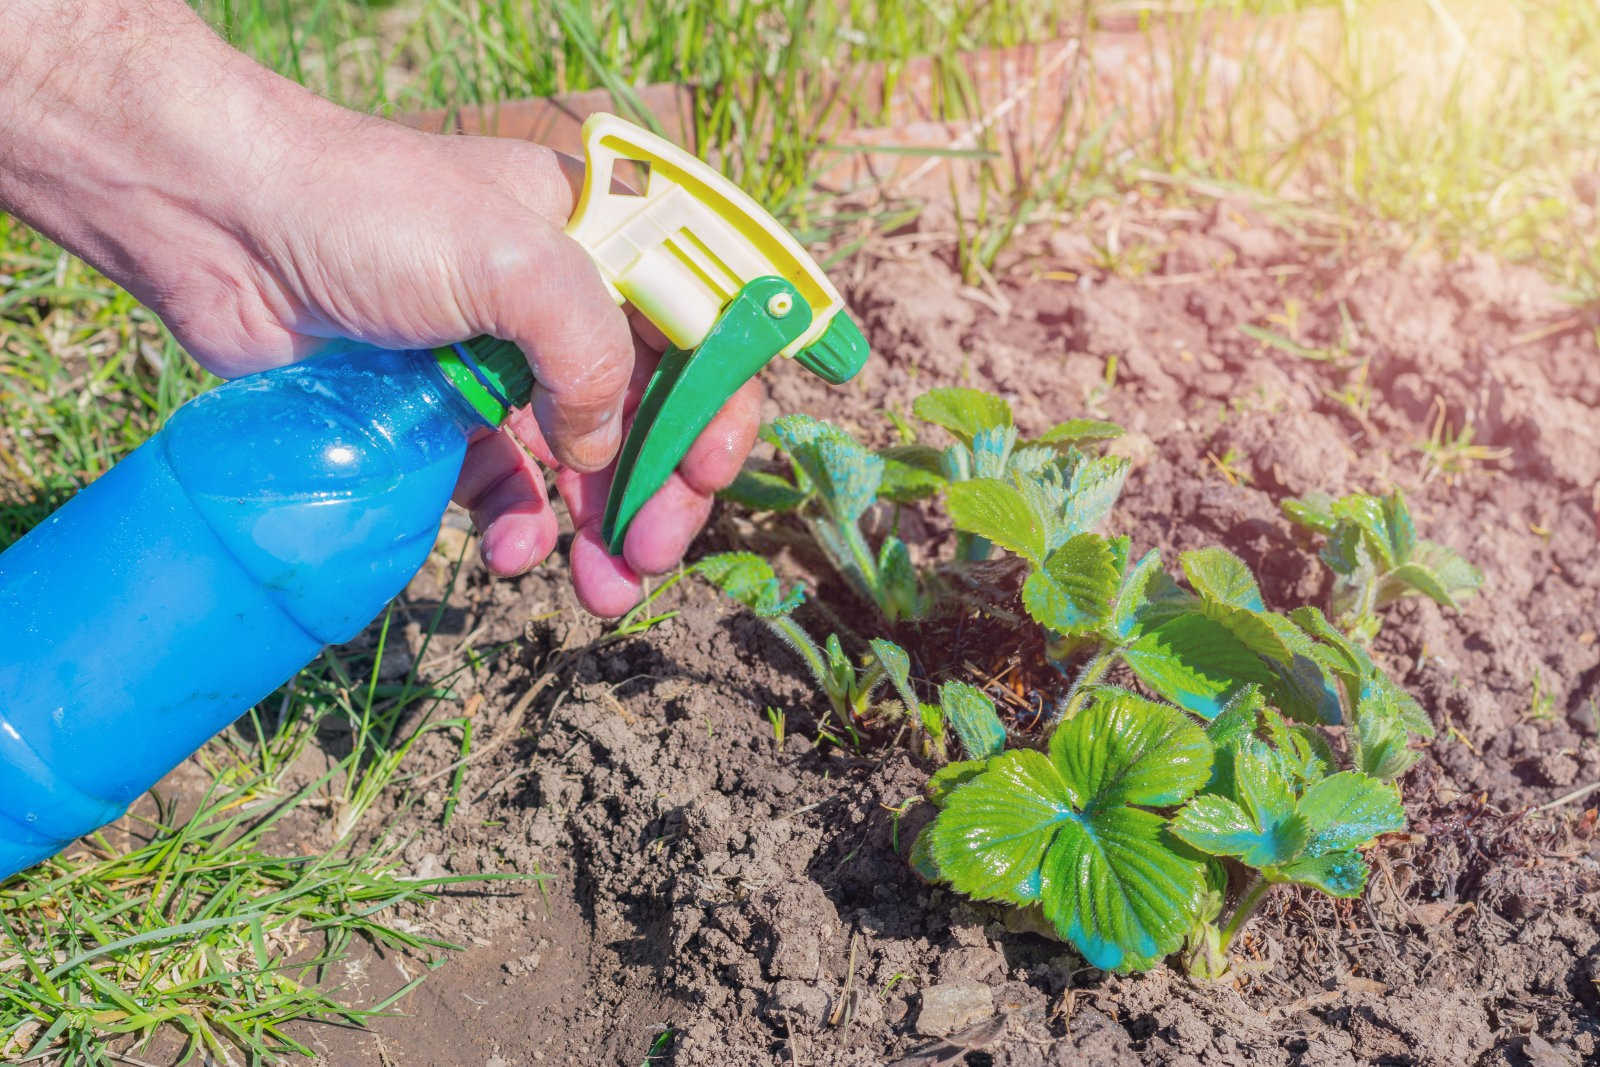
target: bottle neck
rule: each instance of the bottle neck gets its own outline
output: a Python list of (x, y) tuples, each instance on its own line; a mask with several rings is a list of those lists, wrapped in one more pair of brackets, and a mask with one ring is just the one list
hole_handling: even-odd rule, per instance
[(421, 373), (426, 377), (434, 392), (440, 405), (448, 414), (453, 422), (468, 436), (483, 429), (497, 429), (504, 418), (504, 413), (493, 419), (470, 400), (457, 383), (442, 367), (435, 350), (422, 349), (415, 352), (414, 358)]
[(515, 344), (484, 335), (463, 342), (433, 348), (430, 353), (439, 372), (461, 399), (467, 403), (488, 426), (499, 427), (511, 409), (528, 404), (533, 388), (532, 372), (520, 349)]

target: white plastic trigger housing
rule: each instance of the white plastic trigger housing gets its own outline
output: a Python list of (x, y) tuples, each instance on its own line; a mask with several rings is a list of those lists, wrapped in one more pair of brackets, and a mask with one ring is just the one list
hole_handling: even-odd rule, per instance
[[(617, 301), (631, 303), (681, 349), (698, 347), (724, 307), (747, 282), (774, 274), (788, 280), (811, 306), (812, 326), (780, 353), (789, 357), (818, 341), (844, 307), (839, 293), (797, 241), (749, 196), (690, 153), (612, 114), (596, 114), (585, 121), (583, 133), (587, 168), (583, 189), (566, 231), (589, 252)], [(613, 171), (619, 158), (639, 162), (649, 170), (646, 185), (640, 196), (613, 189)]]

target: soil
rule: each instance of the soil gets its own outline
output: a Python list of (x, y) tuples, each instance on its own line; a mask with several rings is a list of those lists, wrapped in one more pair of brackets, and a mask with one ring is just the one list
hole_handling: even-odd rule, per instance
[[(1058, 942), (1008, 927), (1005, 914), (920, 883), (902, 857), (925, 811), (913, 803), (931, 768), (885, 737), (855, 752), (817, 739), (821, 710), (794, 657), (761, 626), (695, 580), (678, 584), (659, 603), (677, 615), (642, 634), (618, 640), (575, 608), (561, 564), (509, 583), (472, 571), (429, 656), (458, 642), (520, 641), (498, 669), (459, 686), (480, 739), (453, 822), (438, 826), (440, 782), (393, 825), (414, 836), (403, 855), (416, 872), (544, 871), (542, 887), (449, 894), (413, 921), (467, 946), (371, 1032), (318, 1029), (303, 1035), (333, 1063), (800, 1065), (1286, 1064), (1563, 1065), (1600, 1059), (1600, 857), (1592, 783), (1600, 782), (1597, 515), (1600, 467), (1600, 363), (1594, 322), (1561, 302), (1537, 275), (1479, 255), (1447, 260), (1320, 238), (1223, 202), (1208, 210), (1090, 217), (1071, 229), (1028, 236), (996, 283), (963, 286), (938, 235), (925, 230), (869, 247), (836, 272), (876, 354), (856, 384), (832, 391), (790, 365), (769, 371), (770, 410), (821, 413), (872, 439), (887, 439), (883, 413), (933, 386), (966, 383), (1006, 394), (1025, 434), (1085, 413), (1121, 422), (1133, 473), (1109, 528), (1164, 553), (1221, 542), (1255, 566), (1272, 607), (1327, 602), (1324, 571), (1278, 510), (1290, 494), (1404, 488), (1423, 535), (1458, 548), (1487, 573), (1484, 591), (1455, 613), (1415, 599), (1388, 610), (1376, 653), (1431, 714), (1440, 734), (1403, 782), (1411, 828), (1374, 848), (1369, 893), (1350, 903), (1280, 887), (1246, 930), (1229, 980), (1196, 984), (1169, 966), (1135, 977), (1099, 973)], [(867, 638), (872, 617), (774, 526), (723, 511), (696, 551), (752, 543), (817, 592), (801, 617), (816, 630), (848, 619)], [(1043, 681), (997, 630), (951, 663), (918, 662), (927, 682), (958, 675), (1030, 701)], [(1440, 414), (1498, 455), (1432, 469), (1422, 448)], [(424, 622), (440, 594), (441, 567), (429, 566), (412, 585), (407, 610)], [(1239, 331), (1251, 322), (1339, 359), (1297, 357)], [(1089, 234), (1121, 231), (1125, 273), (1107, 273)], [(911, 517), (904, 524), (922, 554), (948, 553), (946, 531)], [(383, 990), (412, 962), (372, 958), (357, 973)], [(455, 758), (442, 743), (422, 754), (423, 775)]]

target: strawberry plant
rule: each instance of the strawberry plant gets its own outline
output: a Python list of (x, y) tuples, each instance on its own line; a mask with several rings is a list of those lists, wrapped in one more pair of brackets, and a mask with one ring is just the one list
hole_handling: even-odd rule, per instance
[(874, 693), (888, 680), (892, 671), (903, 677), (910, 665), (903, 648), (881, 638), (871, 643), (871, 655), (859, 667), (848, 658), (837, 636), (830, 634), (821, 646), (792, 618), (792, 613), (804, 600), (804, 590), (796, 589), (785, 594), (769, 563), (753, 553), (733, 552), (706, 557), (695, 564), (695, 570), (731, 598), (745, 606), (800, 657), (813, 681), (848, 728), (865, 712)]
[[(1020, 439), (1010, 405), (1000, 396), (974, 389), (953, 387), (932, 390), (913, 401), (913, 415), (946, 431), (956, 441), (938, 451), (920, 441), (914, 430), (902, 423), (899, 429), (908, 442), (886, 454), (904, 464), (929, 473), (937, 472), (943, 484), (961, 483), (976, 478), (1049, 477), (1064, 453), (1070, 458), (1068, 468), (1079, 472), (1081, 481), (1092, 481), (1103, 489), (1098, 501), (1079, 499), (1081, 509), (1103, 502), (1104, 507), (1096, 511), (1079, 511), (1079, 521), (1085, 529), (1103, 520), (1120, 489), (1127, 467), (1121, 460), (1088, 460), (1075, 446), (1116, 439), (1123, 431), (1113, 423), (1090, 419), (1073, 419), (1050, 428), (1035, 439)], [(990, 543), (965, 531), (958, 531), (956, 559), (972, 562), (989, 558)]]
[(876, 553), (869, 547), (860, 520), (878, 498), (892, 469), (891, 489), (912, 500), (925, 484), (935, 489), (938, 482), (919, 477), (916, 469), (872, 452), (844, 431), (808, 415), (789, 415), (763, 428), (763, 437), (790, 458), (793, 480), (774, 474), (746, 469), (724, 495), (756, 510), (793, 511), (801, 517), (813, 539), (836, 570), (890, 622), (923, 617), (931, 600), (924, 576), (913, 566), (905, 543), (894, 533), (884, 538)]
[[(928, 617), (939, 595), (931, 576), (915, 568), (904, 541), (891, 531), (873, 551), (862, 529), (862, 518), (879, 499), (899, 507), (935, 496), (949, 486), (975, 478), (1011, 476), (1042, 494), (1069, 497), (1058, 510), (1070, 512), (1075, 528), (1088, 529), (1104, 519), (1119, 492), (1127, 467), (1122, 460), (1087, 456), (1075, 446), (1112, 439), (1122, 432), (1115, 424), (1084, 419), (1062, 423), (1033, 440), (1020, 440), (1009, 405), (1002, 398), (976, 390), (953, 388), (929, 391), (913, 403), (916, 417), (944, 429), (957, 440), (940, 451), (921, 441), (912, 425), (898, 419), (899, 443), (874, 452), (837, 427), (808, 415), (788, 415), (763, 428), (763, 438), (789, 459), (789, 476), (747, 467), (723, 496), (755, 510), (797, 513), (831, 565), (891, 623)], [(955, 558), (966, 562), (988, 558), (989, 542), (959, 530)]]
[(939, 703), (923, 703), (916, 697), (910, 678), (910, 658), (901, 646), (880, 637), (868, 642), (869, 652), (859, 666), (850, 660), (836, 634), (830, 634), (820, 646), (791, 615), (804, 599), (804, 592), (797, 589), (785, 594), (769, 563), (752, 553), (732, 552), (707, 557), (695, 564), (695, 570), (731, 598), (744, 605), (799, 656), (818, 689), (850, 731), (866, 716), (875, 693), (888, 682), (900, 697), (900, 713), (914, 720), (925, 734), (929, 753), (942, 760), (948, 756), (948, 734), (952, 731), (969, 757), (979, 759), (1000, 753), (1008, 737), (991, 700), (975, 687), (956, 681), (941, 686)]
[(1365, 641), (1375, 636), (1380, 624), (1378, 610), (1406, 596), (1427, 596), (1443, 607), (1455, 608), (1481, 586), (1483, 574), (1452, 549), (1417, 537), (1415, 525), (1399, 490), (1384, 498), (1358, 493), (1335, 499), (1319, 493), (1282, 502), (1283, 512), (1299, 526), (1327, 537), (1319, 556), (1334, 575), (1330, 609), (1340, 626)]
[[(874, 639), (859, 668), (846, 657), (836, 635), (819, 647), (790, 617), (800, 596), (783, 594), (768, 564), (747, 553), (715, 557), (699, 565), (723, 590), (748, 605), (794, 647), (833, 706), (851, 727), (876, 713), (902, 714), (917, 727), (923, 753), (940, 762), (926, 788), (936, 814), (912, 844), (910, 863), (926, 878), (972, 897), (1021, 908), (1099, 968), (1141, 970), (1177, 951), (1195, 976), (1224, 974), (1230, 946), (1275, 884), (1300, 885), (1343, 898), (1361, 893), (1369, 871), (1360, 850), (1405, 824), (1395, 781), (1419, 758), (1411, 741), (1434, 733), (1423, 709), (1379, 668), (1365, 647), (1381, 608), (1407, 594), (1453, 603), (1482, 582), (1478, 572), (1452, 551), (1418, 538), (1401, 496), (1286, 501), (1289, 516), (1329, 537), (1322, 556), (1335, 571), (1334, 623), (1314, 607), (1272, 611), (1246, 561), (1218, 546), (1183, 552), (1174, 578), (1155, 549), (1136, 556), (1130, 538), (1098, 533), (1122, 490), (1126, 464), (1079, 448), (1118, 433), (1111, 424), (1079, 419), (1024, 440), (1005, 401), (974, 390), (941, 388), (918, 398), (912, 413), (954, 440), (936, 449), (898, 418), (899, 443), (874, 452), (820, 419), (790, 415), (765, 431), (791, 464), (792, 477), (749, 471), (730, 494), (756, 508), (797, 512), (834, 566), (892, 623), (957, 609), (942, 580), (1003, 550), (1015, 557), (1022, 610), (1045, 632), (1047, 660), (1068, 679), (1041, 720), (1047, 735), (1008, 729), (986, 692), (958, 680), (944, 681), (935, 704), (918, 699), (904, 648)], [(871, 549), (859, 521), (878, 500), (900, 507), (941, 498), (957, 537), (955, 559), (918, 572), (896, 532)], [(899, 701), (871, 702), (886, 682)], [(1002, 604), (978, 605), (1003, 618)]]

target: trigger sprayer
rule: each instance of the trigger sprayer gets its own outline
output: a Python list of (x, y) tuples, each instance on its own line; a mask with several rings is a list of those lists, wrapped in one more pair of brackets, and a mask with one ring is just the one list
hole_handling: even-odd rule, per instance
[[(388, 351), (350, 343), (308, 361), (227, 382), (177, 409), (159, 432), (0, 555), (0, 879), (37, 862), (117, 816), (165, 773), (330, 645), (353, 639), (423, 565), (474, 431), (499, 424), (532, 394), (532, 373), (515, 345), (481, 336), (434, 350)], [(728, 396), (776, 355), (791, 356), (831, 382), (844, 382), (864, 364), (868, 348), (829, 281), (790, 235), (751, 199), (692, 155), (613, 116), (596, 115), (584, 125), (587, 181), (567, 231), (589, 251), (614, 296), (647, 316), (672, 342), (649, 384), (619, 458), (602, 531), (616, 553), (641, 505), (659, 488)], [(612, 192), (612, 170), (622, 158), (646, 165), (649, 180), (640, 196)]]

